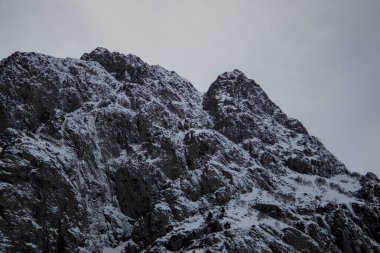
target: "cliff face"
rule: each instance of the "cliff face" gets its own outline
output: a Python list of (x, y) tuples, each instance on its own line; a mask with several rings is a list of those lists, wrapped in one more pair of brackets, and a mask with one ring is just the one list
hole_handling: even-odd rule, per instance
[(78, 59), (61, 59), (34, 53), (16, 53), (0, 62), (0, 251), (5, 252), (200, 252), (380, 252), (380, 181), (371, 172), (364, 176), (350, 172), (323, 145), (316, 137), (311, 136), (299, 121), (289, 118), (267, 96), (260, 86), (237, 70), (220, 74), (205, 95), (200, 94), (187, 80), (159, 66), (149, 65), (136, 56), (114, 53), (102, 48), (98, 48)]

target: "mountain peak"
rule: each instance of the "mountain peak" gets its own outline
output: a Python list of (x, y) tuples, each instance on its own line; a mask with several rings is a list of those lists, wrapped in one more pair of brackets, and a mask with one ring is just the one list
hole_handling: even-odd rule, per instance
[(91, 60), (98, 61), (102, 64), (105, 60), (117, 62), (124, 62), (125, 64), (136, 65), (134, 66), (142, 65), (146, 64), (141, 58), (133, 54), (129, 54), (125, 55), (118, 52), (112, 52), (106, 48), (102, 47), (98, 47), (89, 53), (84, 53), (80, 58), (80, 59), (85, 60)]
[(95, 61), (99, 63), (110, 73), (118, 80), (135, 80), (137, 77), (137, 72), (141, 73), (145, 69), (149, 66), (137, 56), (132, 54), (123, 55), (117, 52), (112, 52), (105, 48), (101, 47), (98, 47), (89, 53), (85, 53), (79, 58), (87, 61)]
[(235, 70), (225, 72), (219, 75), (218, 78), (221, 79), (229, 79), (244, 78), (246, 79), (247, 78), (245, 74), (241, 71), (237, 69), (233, 69)]
[(186, 79), (157, 65), (149, 65), (136, 56), (111, 52), (104, 48), (98, 48), (83, 55), (82, 60), (21, 53), (13, 55), (14, 60), (0, 62), (0, 236), (0, 252), (105, 252), (109, 250), (115, 252), (185, 252), (339, 252), (359, 249), (365, 252), (379, 252), (380, 182), (373, 174), (361, 175), (349, 173), (344, 165), (331, 154), (317, 138), (310, 135), (299, 121), (288, 117), (270, 100), (261, 87), (238, 70), (226, 72), (217, 77), (203, 97)]
[(91, 53), (98, 54), (110, 53), (110, 51), (106, 48), (102, 47), (98, 47), (94, 49)]

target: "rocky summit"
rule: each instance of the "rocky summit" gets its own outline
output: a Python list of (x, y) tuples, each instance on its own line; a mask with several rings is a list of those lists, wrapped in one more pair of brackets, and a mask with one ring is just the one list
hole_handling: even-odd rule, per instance
[(362, 175), (350, 171), (295, 119), (290, 118), (273, 103), (258, 84), (238, 70), (220, 74), (204, 95), (198, 92), (191, 83), (174, 72), (155, 65), (149, 65), (133, 54), (125, 55), (102, 48), (97, 48), (79, 59), (54, 57), (36, 53), (15, 53), (0, 62), (0, 252), (98, 252), (190, 252), (272, 252), (276, 253), (285, 252), (380, 252), (380, 182), (376, 175), (369, 173)]

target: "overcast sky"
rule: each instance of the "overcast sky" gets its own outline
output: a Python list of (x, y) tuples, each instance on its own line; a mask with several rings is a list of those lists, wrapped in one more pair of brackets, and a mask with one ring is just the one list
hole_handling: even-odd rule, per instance
[(116, 52), (136, 54), (151, 64), (159, 64), (170, 70), (174, 70), (191, 81), (198, 90), (204, 92), (220, 73), (237, 68), (261, 85), (271, 99), (290, 116), (299, 119), (313, 135), (317, 136), (350, 170), (362, 172), (371, 171), (380, 176), (380, 31), (380, 0), (293, 0), (263, 1), (243, 0), (239, 1), (209, 0), (139, 0), (135, 1), (73, 0), (54, 1), (50, 0), (0, 0), (0, 59), (16, 51), (34, 51), (61, 57), (78, 57), (100, 45)]

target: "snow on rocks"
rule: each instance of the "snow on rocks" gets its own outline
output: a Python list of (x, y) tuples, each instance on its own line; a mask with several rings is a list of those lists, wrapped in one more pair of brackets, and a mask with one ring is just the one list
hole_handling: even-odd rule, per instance
[(237, 69), (221, 74), (211, 86), (206, 94), (200, 94), (189, 81), (157, 65), (149, 65), (136, 56), (111, 52), (104, 48), (97, 48), (78, 59), (62, 59), (35, 53), (16, 53), (0, 62), (0, 233), (0, 251), (60, 252), (297, 252), (305, 250), (312, 252), (338, 252), (348, 247), (360, 247), (368, 252), (379, 250), (379, 181), (373, 173), (363, 176), (349, 173), (345, 166), (330, 153), (316, 137), (310, 136), (300, 122), (287, 116), (267, 96), (260, 86)]

